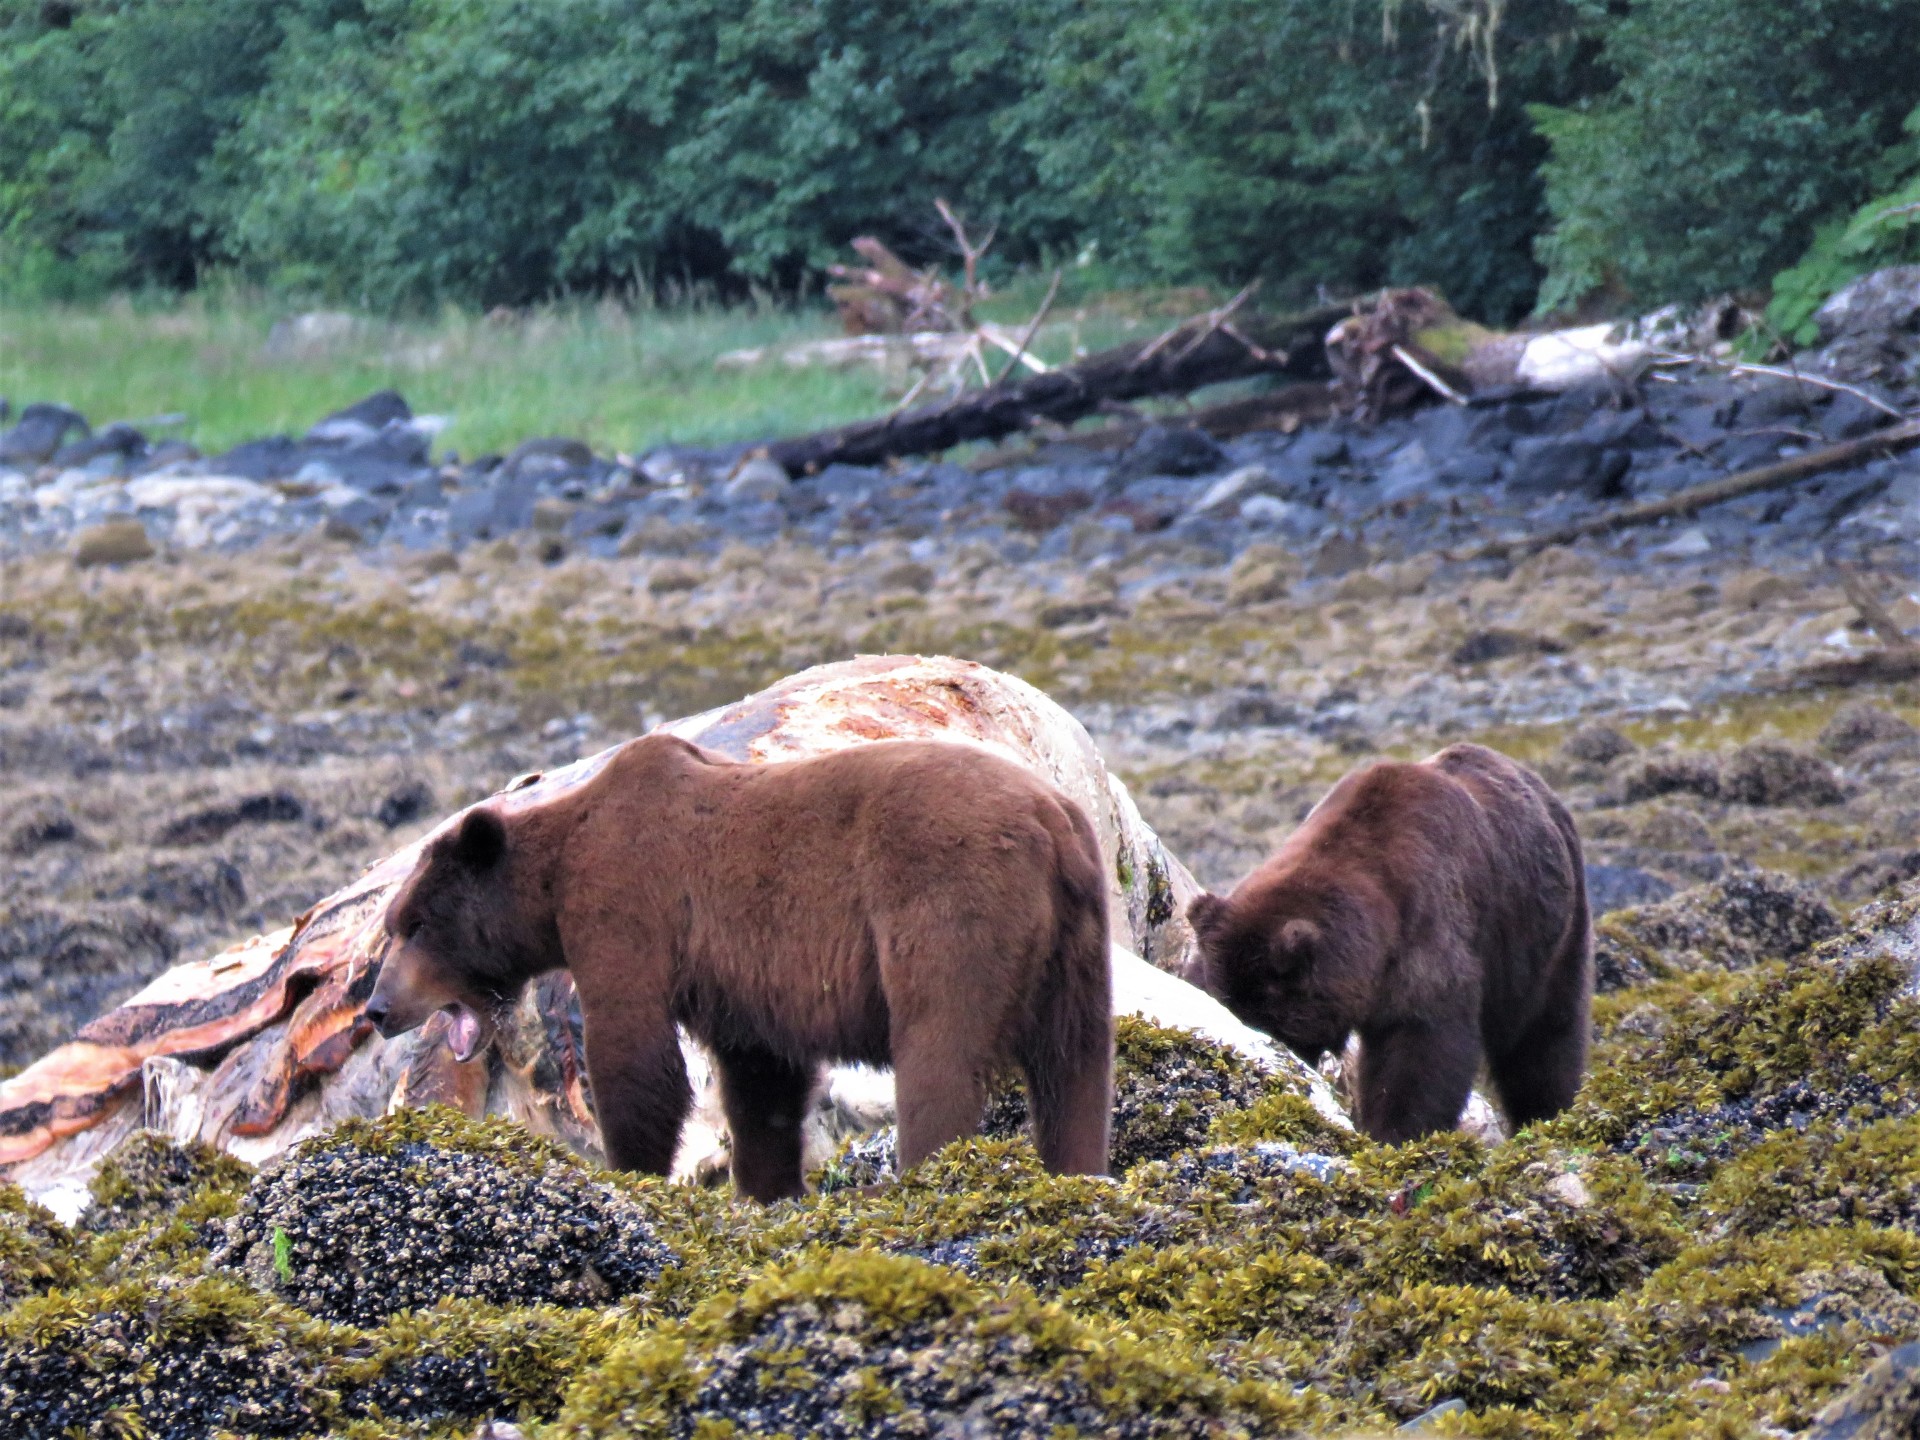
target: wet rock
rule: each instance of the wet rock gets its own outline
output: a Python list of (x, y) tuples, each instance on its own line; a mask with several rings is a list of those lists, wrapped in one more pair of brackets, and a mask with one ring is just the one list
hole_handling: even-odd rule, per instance
[(1585, 867), (1590, 913), (1596, 917), (1618, 910), (1657, 903), (1673, 896), (1674, 886), (1646, 870), (1637, 867), (1590, 863)]
[(951, 1270), (906, 1257), (838, 1253), (763, 1279), (688, 1330), (684, 1347), (670, 1359), (642, 1342), (616, 1349), (597, 1373), (577, 1384), (557, 1423), (565, 1434), (657, 1433), (679, 1437), (717, 1433), (723, 1425), (743, 1434), (811, 1436), (823, 1440), (900, 1440), (912, 1436), (993, 1437), (997, 1440), (1042, 1440), (1065, 1434), (1114, 1436), (1122, 1440), (1182, 1440), (1259, 1429), (1254, 1417), (1235, 1413), (1226, 1382), (1155, 1348), (1043, 1308), (1029, 1298), (991, 1296)]
[(1829, 755), (1841, 759), (1851, 758), (1866, 747), (1887, 744), (1906, 744), (1920, 740), (1920, 730), (1902, 718), (1878, 707), (1859, 703), (1847, 705), (1838, 710), (1820, 733), (1817, 744)]
[(1126, 451), (1114, 471), (1114, 479), (1119, 482), (1155, 475), (1183, 477), (1206, 474), (1225, 468), (1230, 462), (1225, 452), (1205, 432), (1189, 427), (1148, 425)]
[(1857, 1382), (1817, 1414), (1811, 1427), (1802, 1433), (1805, 1440), (1904, 1440), (1920, 1431), (1920, 1341), (1900, 1345), (1879, 1358)]
[(1281, 700), (1263, 686), (1247, 688), (1232, 694), (1216, 708), (1209, 722), (1210, 728), (1223, 731), (1262, 727), (1292, 726), (1301, 723), (1302, 715), (1298, 708)]
[(79, 828), (65, 805), (57, 799), (41, 797), (25, 801), (0, 837), (0, 852), (16, 857), (28, 857), (50, 846), (79, 843), (82, 838)]
[(87, 437), (64, 444), (52, 458), (52, 463), (64, 468), (85, 466), (102, 457), (111, 456), (128, 459), (144, 454), (148, 448), (148, 438), (134, 427), (122, 422), (115, 422)]
[(1451, 663), (1462, 666), (1478, 665), (1501, 659), (1562, 653), (1567, 648), (1563, 643), (1552, 638), (1503, 628), (1489, 628), (1472, 632), (1459, 642), (1449, 656)]
[(131, 563), (151, 558), (156, 554), (156, 550), (143, 524), (137, 519), (107, 521), (82, 530), (75, 536), (74, 561), (80, 568)]
[(1631, 465), (1631, 458), (1623, 450), (1608, 448), (1579, 437), (1543, 436), (1518, 439), (1513, 443), (1507, 485), (1519, 494), (1542, 494), (1575, 491), (1602, 499), (1619, 493), (1622, 481)]
[(1274, 546), (1251, 546), (1237, 557), (1228, 572), (1226, 598), (1229, 604), (1239, 606), (1264, 603), (1285, 598), (1300, 575), (1300, 565), (1292, 555)]
[(1596, 929), (1596, 944), (1620, 950), (1609, 962), (1628, 975), (1640, 969), (1655, 975), (1713, 969), (1743, 969), (1766, 960), (1791, 959), (1840, 931), (1839, 916), (1811, 886), (1776, 872), (1755, 870), (1735, 872), (1720, 880), (1680, 892), (1665, 901), (1613, 912)]
[(366, 440), (391, 426), (404, 425), (415, 418), (411, 409), (399, 392), (389, 389), (376, 392), (326, 416), (308, 431), (307, 440), (324, 443), (350, 443)]
[(553, 479), (589, 469), (595, 463), (591, 448), (582, 441), (568, 437), (539, 437), (522, 442), (508, 455), (500, 468), (505, 475), (539, 481)]
[(216, 857), (201, 860), (160, 862), (149, 869), (135, 891), (139, 898), (163, 912), (180, 916), (210, 916), (225, 920), (239, 914), (246, 903), (246, 889), (240, 871), (228, 860)]
[(232, 804), (211, 806), (177, 818), (163, 827), (155, 841), (157, 845), (175, 847), (207, 844), (217, 841), (242, 824), (297, 823), (309, 817), (305, 803), (288, 791), (275, 791), (246, 797)]
[(176, 1213), (186, 1199), (206, 1184), (242, 1186), (251, 1173), (248, 1166), (201, 1142), (183, 1147), (156, 1131), (142, 1130), (114, 1151), (89, 1184), (90, 1203), (78, 1222), (81, 1229), (98, 1234), (127, 1229)]
[(1920, 264), (1882, 269), (1848, 283), (1821, 305), (1814, 317), (1822, 342), (1829, 343), (1842, 336), (1920, 330)]
[(1588, 724), (1577, 728), (1568, 735), (1560, 747), (1562, 755), (1576, 763), (1600, 767), (1604, 767), (1633, 752), (1637, 747), (1615, 728), (1602, 724)]
[[(262, 1313), (258, 1298), (228, 1281), (164, 1276), (143, 1285), (82, 1292), (72, 1304), (44, 1315), (28, 1336), (0, 1344), (0, 1433), (35, 1440), (71, 1435), (139, 1435), (145, 1440), (193, 1440), (233, 1431), (237, 1420), (248, 1436), (305, 1435), (321, 1430), (330, 1397), (317, 1376), (326, 1351), (316, 1336), (298, 1331), (297, 1318), (284, 1311)], [(129, 1416), (139, 1416), (139, 1430), (127, 1430)]]
[(640, 1293), (676, 1256), (659, 1240), (637, 1204), (529, 1138), (527, 1153), (476, 1153), (418, 1138), (432, 1121), (398, 1117), (386, 1126), (361, 1124), (302, 1145), (260, 1170), (213, 1256), (214, 1265), (240, 1272), (312, 1315), (362, 1325), (448, 1297), (474, 1297), (494, 1303), (584, 1305)]
[(1624, 766), (1607, 798), (1614, 803), (1629, 804), (1668, 794), (1685, 793), (1708, 799), (1717, 799), (1721, 792), (1721, 766), (1713, 756), (1683, 753), (1648, 756)]
[(306, 450), (290, 436), (280, 435), (244, 442), (214, 459), (213, 464), (221, 474), (262, 482), (284, 479), (295, 474), (308, 459)]
[(1721, 767), (1719, 789), (1721, 797), (1734, 802), (1759, 806), (1822, 806), (1840, 803), (1846, 799), (1846, 789), (1830, 765), (1812, 754), (1778, 742), (1762, 741), (1743, 746)]
[(84, 436), (89, 432), (86, 420), (76, 411), (58, 404), (37, 403), (27, 405), (21, 413), (19, 421), (0, 438), (0, 465), (31, 467), (49, 461), (70, 433), (77, 431)]
[(792, 483), (783, 467), (770, 459), (756, 458), (744, 462), (722, 488), (723, 497), (731, 504), (750, 504), (780, 501), (792, 490)]
[(122, 903), (94, 903), (73, 911), (54, 905), (0, 903), (0, 1065), (26, 1065), (172, 963), (179, 950), (172, 932), (142, 905)]
[(425, 781), (415, 779), (396, 785), (383, 796), (375, 812), (375, 819), (388, 830), (411, 824), (433, 812), (437, 806), (435, 792)]

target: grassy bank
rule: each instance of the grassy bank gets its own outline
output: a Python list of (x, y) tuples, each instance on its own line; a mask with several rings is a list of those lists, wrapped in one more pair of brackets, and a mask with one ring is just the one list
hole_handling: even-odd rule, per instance
[[(397, 388), (418, 412), (450, 418), (439, 442), (465, 456), (505, 449), (531, 436), (561, 434), (585, 439), (600, 453), (637, 452), (664, 442), (711, 443), (797, 433), (882, 413), (900, 388), (873, 369), (792, 368), (778, 361), (779, 350), (841, 333), (828, 310), (700, 307), (629, 309), (609, 303), (542, 307), (497, 318), (450, 310), (430, 320), (398, 321), (337, 314), (326, 334), (290, 334), (289, 307), (265, 301), (193, 297), (147, 305), (121, 298), (97, 305), (23, 304), (0, 293), (0, 392), (17, 409), (36, 400), (70, 404), (96, 423), (180, 415), (178, 422), (148, 427), (157, 436), (187, 439), (210, 453), (268, 433), (299, 433), (321, 416), (380, 388)], [(1171, 324), (1210, 303), (1205, 291), (1173, 290), (1064, 296), (1033, 350), (1050, 363)], [(1018, 326), (1038, 307), (1042, 278), (1027, 277), (983, 309), (996, 322)], [(717, 369), (718, 356), (745, 348), (769, 350), (772, 357), (751, 367)]]
[(347, 333), (299, 341), (274, 332), (285, 311), (260, 304), (223, 304), (191, 299), (165, 308), (145, 308), (122, 300), (94, 307), (0, 305), (0, 390), (16, 407), (42, 399), (71, 404), (96, 423), (177, 414), (186, 418), (155, 432), (187, 439), (210, 452), (267, 433), (299, 432), (324, 414), (381, 387), (398, 388), (418, 412), (451, 417), (440, 442), (468, 456), (542, 434), (577, 435), (602, 451), (635, 450), (666, 441), (715, 441), (802, 430), (867, 415), (886, 402), (882, 380), (871, 372), (794, 371), (780, 365), (716, 372), (714, 358), (738, 347), (778, 346), (836, 333), (827, 313), (732, 310), (630, 311), (611, 306), (539, 309), (498, 321), (452, 311), (430, 321), (406, 323), (356, 318)]

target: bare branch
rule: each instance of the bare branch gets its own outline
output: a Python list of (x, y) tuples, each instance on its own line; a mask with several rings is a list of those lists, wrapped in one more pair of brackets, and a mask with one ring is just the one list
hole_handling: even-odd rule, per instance
[(1004, 384), (1008, 378), (1021, 362), (1050, 310), (1061, 286), (1063, 271), (1056, 268), (1048, 289), (1039, 307), (1020, 337), (1011, 359), (1001, 374), (997, 383)]

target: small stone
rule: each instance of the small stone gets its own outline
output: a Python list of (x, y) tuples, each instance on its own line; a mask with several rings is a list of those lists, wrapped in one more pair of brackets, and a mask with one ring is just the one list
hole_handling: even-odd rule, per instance
[(131, 563), (154, 557), (156, 550), (143, 525), (138, 520), (126, 519), (109, 521), (81, 530), (76, 537), (74, 559), (77, 566), (84, 568)]
[(1318, 547), (1308, 567), (1308, 574), (1313, 577), (1334, 577), (1372, 564), (1376, 557), (1366, 544), (1358, 538), (1335, 533)]
[(532, 526), (535, 531), (545, 535), (557, 535), (565, 533), (567, 527), (578, 507), (565, 500), (550, 498), (537, 499), (532, 508)]
[(731, 504), (761, 503), (782, 500), (792, 488), (792, 483), (783, 467), (769, 459), (761, 457), (745, 461), (726, 483), (722, 492), (725, 499)]
[(1237, 606), (1264, 603), (1285, 598), (1299, 574), (1299, 565), (1291, 555), (1268, 546), (1253, 546), (1237, 557), (1228, 574), (1226, 598), (1229, 604)]
[(1148, 425), (1115, 467), (1114, 476), (1117, 482), (1154, 475), (1184, 477), (1210, 473), (1224, 467), (1228, 457), (1213, 440), (1202, 431), (1191, 427)]
[(1579, 1175), (1569, 1172), (1558, 1176), (1545, 1186), (1546, 1192), (1573, 1208), (1584, 1208), (1591, 1204), (1591, 1195)]
[(1711, 552), (1714, 546), (1702, 528), (1690, 527), (1666, 543), (1651, 548), (1645, 553), (1655, 556), (1677, 559), (1694, 558)]
[(874, 577), (876, 588), (883, 592), (905, 591), (924, 594), (933, 588), (936, 577), (932, 567), (917, 561), (905, 561), (887, 567)]
[(1801, 588), (1786, 578), (1762, 569), (1749, 569), (1738, 572), (1723, 582), (1721, 588), (1722, 597), (1726, 604), (1737, 609), (1757, 609), (1774, 601), (1796, 597), (1801, 593)]
[(1266, 467), (1255, 464), (1240, 467), (1212, 484), (1192, 508), (1196, 514), (1223, 514), (1244, 513), (1244, 503), (1256, 497), (1275, 497), (1280, 494), (1279, 483)]
[(650, 593), (660, 595), (694, 590), (704, 583), (705, 573), (689, 565), (668, 562), (655, 566), (648, 575), (647, 586)]

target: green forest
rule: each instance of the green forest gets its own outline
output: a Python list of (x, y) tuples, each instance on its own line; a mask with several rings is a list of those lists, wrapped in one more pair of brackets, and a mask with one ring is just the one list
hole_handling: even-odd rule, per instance
[(942, 195), (994, 240), (997, 267), (1088, 266), (1108, 282), (1239, 284), (1260, 276), (1275, 302), (1394, 283), (1434, 283), (1464, 312), (1499, 324), (1539, 311), (1601, 314), (1734, 290), (1768, 293), (1788, 327), (1852, 274), (1920, 254), (1920, 0), (917, 0), (86, 0), (0, 0), (0, 284), (18, 297), (85, 300), (118, 290), (186, 290), (224, 280), (389, 312), (625, 293), (806, 294), (855, 235), (874, 234), (915, 262), (945, 256), (947, 239), (930, 202)]

